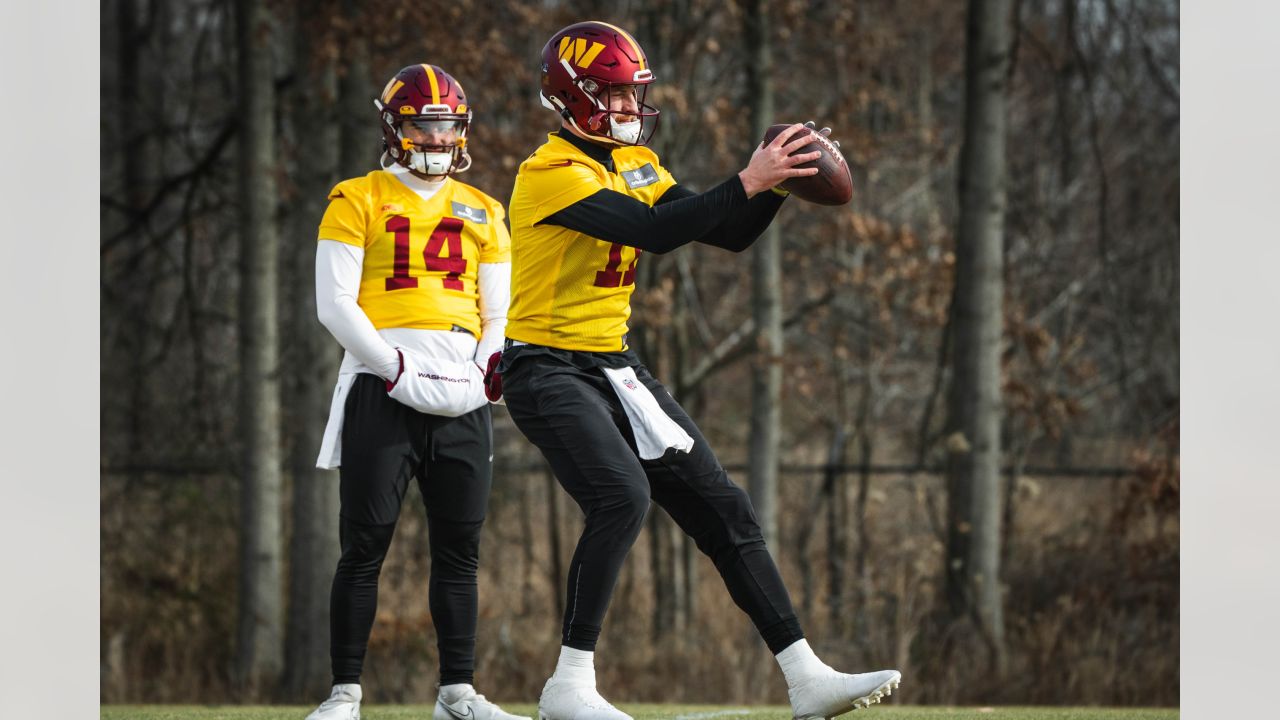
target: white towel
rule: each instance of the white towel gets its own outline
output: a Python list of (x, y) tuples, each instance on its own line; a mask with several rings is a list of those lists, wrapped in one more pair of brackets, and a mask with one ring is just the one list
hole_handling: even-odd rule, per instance
[(620, 369), (604, 369), (605, 374), (619, 397), (633, 430), (640, 458), (646, 460), (659, 459), (669, 447), (687, 453), (693, 448), (694, 441), (688, 433), (667, 415), (646, 386), (639, 382), (632, 367), (625, 367)]
[(447, 417), (459, 417), (488, 404), (484, 386), (484, 372), (476, 363), (469, 359), (460, 362), (432, 357), (426, 357), (407, 348), (397, 348), (403, 359), (403, 370), (388, 395), (393, 399), (421, 413)]
[(341, 432), (343, 424), (345, 402), (351, 387), (358, 373), (340, 373), (334, 391), (329, 415), (316, 464), (319, 469), (331, 469), (339, 467), (341, 462)]

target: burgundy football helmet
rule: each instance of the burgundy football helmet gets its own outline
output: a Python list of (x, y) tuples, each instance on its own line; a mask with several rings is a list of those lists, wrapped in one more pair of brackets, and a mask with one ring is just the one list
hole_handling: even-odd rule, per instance
[[(646, 145), (657, 126), (659, 111), (644, 102), (648, 85), (655, 81), (643, 50), (630, 34), (618, 27), (600, 21), (586, 21), (567, 26), (555, 33), (542, 49), (541, 82), (540, 94), (543, 105), (558, 112), (562, 118), (590, 137), (621, 145)], [(632, 113), (609, 110), (610, 90), (616, 86), (635, 86), (637, 111)], [(634, 115), (634, 122), (619, 123), (614, 115)]]
[[(386, 157), (420, 175), (449, 175), (467, 170), (472, 162), (466, 151), (466, 136), (472, 114), (461, 85), (440, 67), (426, 64), (405, 66), (388, 82), (381, 95), (374, 103), (380, 114)], [(413, 137), (450, 131), (454, 131), (455, 140), (451, 144), (431, 145), (415, 141)]]

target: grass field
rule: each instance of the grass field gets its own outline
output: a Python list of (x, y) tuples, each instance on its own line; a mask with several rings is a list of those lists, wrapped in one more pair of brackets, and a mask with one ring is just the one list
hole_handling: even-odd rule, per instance
[[(934, 720), (950, 719), (965, 720), (1173, 720), (1179, 717), (1178, 709), (1050, 708), (988, 707), (949, 708), (881, 705), (840, 716), (842, 720)], [(302, 720), (314, 708), (298, 706), (199, 706), (153, 705), (145, 706), (110, 705), (101, 707), (101, 720)], [(791, 720), (789, 709), (783, 706), (745, 707), (697, 705), (689, 706), (635, 704), (618, 703), (619, 708), (629, 713), (637, 720)], [(361, 720), (430, 720), (433, 708), (429, 705), (369, 706), (361, 707)], [(503, 705), (509, 712), (536, 715), (536, 706), (516, 704)]]

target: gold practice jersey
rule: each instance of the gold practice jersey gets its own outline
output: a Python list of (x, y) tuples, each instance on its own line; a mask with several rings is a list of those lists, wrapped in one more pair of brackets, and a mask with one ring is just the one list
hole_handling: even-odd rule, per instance
[(478, 263), (510, 262), (510, 238), (504, 223), (502, 204), (471, 186), (449, 178), (435, 195), (425, 201), (390, 173), (380, 170), (341, 182), (329, 194), (330, 202), (319, 227), (319, 239), (349, 243), (365, 250), (358, 303), (376, 328), (405, 328), (445, 330), (462, 327), (478, 337), (481, 331), (477, 287)]
[(589, 351), (618, 351), (626, 349), (625, 338), (639, 250), (622, 244), (608, 242), (554, 224), (537, 224), (547, 217), (605, 188), (630, 196), (652, 207), (676, 182), (660, 164), (656, 154), (644, 147), (620, 147), (612, 150), (614, 173), (566, 140), (552, 133), (547, 143), (538, 148), (519, 168), (510, 205), (512, 245), (512, 296), (506, 331), (507, 338), (568, 350)]

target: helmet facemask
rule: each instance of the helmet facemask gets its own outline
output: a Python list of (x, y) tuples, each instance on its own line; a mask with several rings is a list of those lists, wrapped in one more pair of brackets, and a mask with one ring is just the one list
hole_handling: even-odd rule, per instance
[[(652, 72), (645, 70), (637, 72), (634, 83), (614, 83), (592, 76), (577, 76), (567, 62), (562, 61), (565, 68), (570, 73), (577, 91), (575, 99), (585, 106), (581, 112), (575, 112), (564, 106), (560, 99), (552, 95), (549, 103), (547, 93), (542, 94), (542, 104), (558, 111), (564, 119), (588, 136), (609, 143), (626, 146), (643, 146), (649, 142), (657, 128), (660, 111), (645, 102), (649, 85), (653, 82)], [(634, 87), (636, 111), (610, 110), (610, 99), (615, 87)], [(629, 117), (627, 121), (620, 120)]]
[[(651, 73), (647, 82), (620, 85), (605, 82), (589, 77), (578, 78), (577, 85), (595, 102), (595, 110), (587, 120), (588, 127), (583, 129), (592, 134), (597, 134), (621, 145), (646, 145), (656, 129), (659, 112), (656, 108), (645, 103), (648, 87), (652, 80)], [(609, 110), (614, 87), (634, 88), (636, 111)], [(624, 122), (621, 118), (631, 118)]]
[[(471, 112), (455, 113), (447, 106), (425, 106), (420, 114), (394, 114), (385, 109), (380, 102), (374, 101), (381, 112), (386, 157), (417, 175), (427, 178), (437, 178), (466, 171), (471, 166), (471, 159), (465, 150)], [(438, 144), (431, 142), (443, 135), (452, 135), (449, 142)]]

